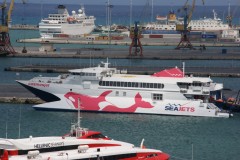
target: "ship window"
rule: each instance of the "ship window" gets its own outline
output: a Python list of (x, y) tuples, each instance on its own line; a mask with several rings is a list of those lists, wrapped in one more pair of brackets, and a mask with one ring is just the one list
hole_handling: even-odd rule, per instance
[(95, 135), (91, 135), (86, 138), (106, 138), (104, 135), (100, 134), (93, 134)]
[(154, 83), (154, 88), (158, 88), (158, 84), (156, 83)]
[(105, 84), (107, 86), (109, 86), (109, 81), (106, 81)]
[(103, 81), (99, 81), (99, 85), (102, 86), (103, 85)]
[(131, 82), (128, 82), (128, 86), (126, 87), (131, 87)]
[(162, 98), (162, 94), (153, 94), (152, 97), (153, 100), (162, 100), (163, 96)]
[(124, 87), (127, 87), (127, 82), (124, 82)]
[(116, 96), (119, 96), (119, 91), (116, 91)]
[(142, 88), (146, 88), (146, 83), (142, 83)]
[(133, 82), (132, 83), (132, 87), (138, 87), (137, 84), (139, 83)]
[(193, 83), (192, 86), (202, 86), (202, 83)]
[(123, 96), (126, 96), (126, 92), (123, 92)]
[(111, 80), (109, 83), (109, 86), (113, 86), (113, 82)]
[(114, 80), (113, 85), (114, 86), (116, 86), (116, 82)]
[(149, 88), (153, 88), (153, 83), (150, 83), (149, 86)]
[(118, 82), (116, 83), (118, 87), (122, 85), (120, 84), (122, 83)]
[(121, 87), (124, 87), (124, 82), (121, 82)]

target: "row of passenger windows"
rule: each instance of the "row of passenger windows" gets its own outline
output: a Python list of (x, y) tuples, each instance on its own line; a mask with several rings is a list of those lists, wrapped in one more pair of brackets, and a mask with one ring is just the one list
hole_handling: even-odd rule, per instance
[(153, 88), (160, 89), (164, 88), (164, 84), (158, 83), (150, 83), (134, 82), (126, 82), (110, 81), (100, 81), (99, 84), (101, 86), (108, 86), (123, 87), (128, 87), (143, 88)]
[(96, 73), (92, 73), (82, 72), (73, 72), (70, 74), (74, 75), (87, 76), (96, 76)]
[(49, 15), (50, 18), (53, 18), (51, 17), (55, 18), (60, 17), (58, 18), (63, 17), (67, 17), (64, 15)]
[[(161, 94), (153, 93), (152, 95), (152, 99), (157, 101), (162, 100), (163, 100), (163, 95)], [(123, 97), (127, 96), (127, 93), (126, 92), (122, 92), (116, 91), (115, 94), (115, 96), (125, 96)]]

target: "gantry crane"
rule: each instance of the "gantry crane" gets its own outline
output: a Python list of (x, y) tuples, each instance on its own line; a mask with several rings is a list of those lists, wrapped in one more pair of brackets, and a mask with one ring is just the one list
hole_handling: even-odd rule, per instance
[[(181, 39), (177, 47), (175, 48), (178, 49), (185, 48), (194, 49), (190, 41), (188, 36), (190, 32), (191, 28), (192, 27), (189, 27), (190, 22), (192, 18), (193, 10), (194, 12), (196, 0), (192, 0), (192, 5), (193, 6), (189, 7), (188, 2), (190, 0), (187, 0), (184, 5), (179, 11), (183, 11), (182, 10), (185, 12), (184, 19), (184, 23), (182, 24), (177, 24), (176, 26), (176, 30), (181, 32)], [(204, 0), (202, 0), (203, 5), (205, 4)]]
[[(141, 37), (142, 39), (142, 35), (141, 26), (138, 26), (139, 21), (138, 23), (136, 20), (134, 27), (131, 27), (130, 30), (130, 37), (132, 41), (129, 48), (129, 56), (134, 56), (132, 55), (137, 56), (138, 54), (139, 52), (141, 57), (142, 56), (143, 56), (142, 52), (143, 50), (142, 45), (140, 39)], [(134, 52), (133, 50), (132, 48), (134, 47)], [(133, 55), (132, 52), (133, 52), (135, 53)]]
[(11, 0), (8, 11), (6, 16), (6, 9), (7, 7), (6, 0), (4, 0), (0, 8), (2, 11), (1, 19), (0, 32), (0, 55), (3, 55), (12, 54), (16, 53), (12, 46), (11, 45), (9, 33), (9, 25), (11, 20), (11, 16), (14, 5), (14, 0)]

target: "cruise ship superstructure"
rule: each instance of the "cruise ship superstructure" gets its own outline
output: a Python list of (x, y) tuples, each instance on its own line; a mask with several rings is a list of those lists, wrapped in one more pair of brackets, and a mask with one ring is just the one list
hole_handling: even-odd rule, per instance
[[(229, 25), (227, 23), (223, 23), (223, 22), (219, 17), (218, 19), (217, 14), (214, 9), (213, 12), (213, 18), (206, 18), (206, 17), (199, 19), (195, 20), (191, 20), (188, 27), (191, 27), (191, 30), (194, 31), (220, 31), (229, 29)], [(174, 12), (175, 11), (170, 11), (168, 15), (169, 16), (157, 16), (156, 19), (157, 21), (153, 23), (149, 23), (144, 26), (145, 30), (150, 30), (169, 31), (176, 31), (176, 24), (183, 24), (183, 18), (179, 17), (179, 19)]]
[(201, 77), (187, 76), (178, 68), (174, 68), (161, 71), (152, 75), (142, 75), (126, 74), (126, 71), (121, 71), (114, 68), (109, 68), (109, 63), (107, 62), (95, 67), (80, 69), (69, 70), (70, 74), (60, 75), (57, 77), (36, 77), (30, 80), (18, 80), (16, 81), (47, 103), (45, 103), (33, 106), (35, 109), (48, 110), (61, 110), (74, 111), (77, 107), (77, 99), (80, 98), (82, 103), (81, 108), (82, 111), (103, 112), (154, 114), (174, 115), (195, 116), (220, 117), (229, 117), (229, 113), (220, 110), (217, 106), (209, 101), (221, 98), (221, 91), (223, 88), (223, 84), (218, 83), (214, 83), (210, 77)]
[(73, 35), (75, 36), (79, 36), (90, 33), (94, 30), (95, 26), (95, 17), (93, 16), (87, 16), (85, 13), (85, 9), (83, 6), (76, 12), (77, 11), (72, 11), (72, 15), (69, 14), (65, 6), (63, 5), (59, 5), (58, 8), (58, 12), (55, 14), (50, 14), (49, 13), (48, 18), (42, 19), (40, 23), (39, 24), (39, 31), (42, 38), (64, 37)]

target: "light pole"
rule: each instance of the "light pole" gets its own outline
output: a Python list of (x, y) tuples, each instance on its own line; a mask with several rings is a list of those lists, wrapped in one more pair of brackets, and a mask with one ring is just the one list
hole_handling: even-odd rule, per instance
[(110, 13), (109, 15), (110, 11), (110, 7), (109, 9), (110, 4), (110, 0), (108, 0), (107, 9), (107, 13), (108, 25), (107, 23), (108, 31), (108, 39), (110, 42)]
[(129, 28), (131, 28), (132, 20), (132, 0), (130, 0), (130, 17)]
[(152, 35), (153, 23), (153, 0), (152, 1), (152, 7), (151, 20), (151, 33)]
[(108, 2), (106, 2), (106, 26), (108, 26)]
[(109, 0), (108, 1), (108, 35), (109, 45), (111, 42), (110, 30), (111, 28), (111, 10), (113, 7), (114, 6), (110, 4)]
[[(26, 24), (25, 23), (25, 18), (24, 20), (25, 16), (25, 9), (26, 1), (22, 1), (23, 5), (23, 13), (22, 24), (24, 28)], [(24, 45), (22, 51), (22, 53), (27, 53), (27, 51), (25, 43), (25, 37), (26, 39), (25, 34), (25, 29), (23, 33), (24, 35)]]

